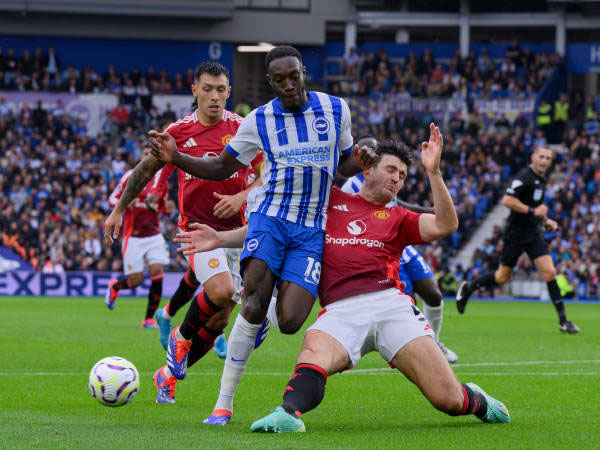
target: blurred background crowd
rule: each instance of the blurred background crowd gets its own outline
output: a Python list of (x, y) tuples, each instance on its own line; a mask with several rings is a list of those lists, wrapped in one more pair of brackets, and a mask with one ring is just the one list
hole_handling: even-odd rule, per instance
[[(561, 61), (557, 54), (535, 53), (513, 40), (502, 61), (492, 61), (486, 50), (471, 51), (465, 59), (455, 54), (447, 64), (438, 63), (427, 48), (421, 55), (410, 54), (402, 63), (391, 63), (385, 51), (357, 53), (353, 48), (344, 58), (342, 74), (324, 87), (334, 95), (369, 99), (369, 121), (354, 124), (354, 136), (369, 133), (380, 139), (403, 139), (414, 151), (418, 162), (419, 143), (428, 138), (428, 124), (436, 118), (427, 106), (421, 111), (399, 115), (389, 98), (446, 98), (466, 101), (467, 110), (445, 118), (443, 173), (459, 214), (459, 230), (442, 241), (423, 248), (424, 256), (441, 277), (449, 276), (446, 293), (452, 292), (454, 282), (497, 266), (502, 244), (500, 227), (476, 250), (472, 268), (452, 265), (452, 258), (503, 194), (507, 180), (528, 163), (533, 146), (552, 142), (559, 148), (545, 198), (552, 215), (560, 223), (560, 231), (546, 235), (566, 290), (580, 297), (598, 297), (600, 249), (600, 168), (598, 161), (600, 130), (594, 101), (589, 102), (583, 120), (572, 120), (567, 95), (562, 94), (553, 105), (540, 101), (534, 122), (520, 114), (510, 119), (503, 114), (487, 124), (472, 100), (508, 98), (526, 100), (537, 96)], [(139, 161), (148, 129), (160, 129), (178, 118), (170, 107), (159, 114), (152, 100), (153, 95), (172, 94), (190, 95), (189, 87), (193, 82), (193, 69), (170, 77), (163, 68), (117, 73), (111, 63), (99, 74), (89, 66), (78, 69), (60, 59), (60, 49), (36, 47), (17, 55), (12, 48), (0, 49), (0, 90), (13, 91), (91, 93), (111, 93), (119, 96), (119, 104), (105, 114), (100, 132), (93, 136), (78, 115), (69, 115), (60, 103), (50, 109), (40, 102), (11, 109), (0, 92), (0, 225), (2, 244), (30, 263), (34, 269), (49, 272), (80, 270), (121, 271), (120, 243), (107, 247), (102, 243), (103, 221), (109, 210), (107, 199), (122, 175)], [(416, 162), (399, 197), (413, 204), (431, 205), (427, 178)], [(171, 217), (162, 217), (162, 228), (171, 247), (172, 261), (167, 270), (184, 270), (185, 264), (170, 240), (176, 230), (176, 210)], [(524, 255), (518, 263), (516, 278), (536, 276), (531, 262)], [(242, 115), (255, 106), (243, 103), (234, 107)], [(177, 191), (173, 178), (171, 196)]]

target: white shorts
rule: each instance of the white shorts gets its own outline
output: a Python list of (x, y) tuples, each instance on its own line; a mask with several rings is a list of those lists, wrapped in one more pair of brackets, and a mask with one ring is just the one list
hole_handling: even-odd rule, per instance
[(346, 350), (351, 361), (351, 367), (355, 366), (362, 356), (372, 351), (377, 351), (389, 363), (398, 351), (409, 342), (420, 336), (434, 336), (432, 329), (419, 309), (412, 304), (411, 298), (395, 288), (385, 290), (357, 295), (330, 304), (321, 313), (317, 320), (308, 330), (319, 330), (328, 334), (338, 341)]
[(153, 264), (158, 264), (167, 265), (170, 261), (168, 248), (162, 234), (158, 234), (153, 236), (136, 238), (137, 237), (129, 237), (122, 242), (122, 248), (124, 272), (127, 275), (134, 273), (143, 272), (144, 268), (144, 263), (148, 265)]
[(242, 248), (219, 248), (209, 251), (186, 256), (188, 262), (198, 281), (202, 284), (217, 274), (225, 272), (230, 272), (233, 279), (234, 290), (233, 301), (240, 304), (243, 287), (242, 279), (239, 270), (239, 260)]

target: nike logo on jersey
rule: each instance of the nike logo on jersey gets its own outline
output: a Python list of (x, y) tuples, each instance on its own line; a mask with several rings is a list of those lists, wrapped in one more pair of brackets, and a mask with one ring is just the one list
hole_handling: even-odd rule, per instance
[(341, 211), (345, 211), (348, 212), (349, 210), (346, 204), (341, 204), (343, 205), (334, 205), (333, 208)]
[(197, 144), (193, 138), (191, 137), (184, 143), (183, 147), (185, 148), (194, 147), (192, 146), (197, 146)]

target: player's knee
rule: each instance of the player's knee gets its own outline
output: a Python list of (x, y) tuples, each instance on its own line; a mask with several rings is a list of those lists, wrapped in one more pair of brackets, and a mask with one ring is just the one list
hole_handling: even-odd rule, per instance
[(277, 319), (280, 331), (284, 334), (293, 334), (297, 332), (301, 327), (304, 321), (303, 318), (299, 317), (295, 314), (286, 313), (286, 311), (278, 311)]
[(440, 306), (442, 301), (442, 296), (443, 298), (441, 291), (438, 289), (433, 289), (429, 292), (428, 292), (426, 297), (423, 297), (423, 299), (426, 304), (431, 307), (438, 307)]
[(212, 301), (216, 304), (220, 306), (225, 306), (232, 298), (234, 294), (233, 286), (216, 286), (211, 289), (211, 292), (206, 292)]
[(545, 282), (549, 282), (557, 278), (557, 272), (555, 268), (551, 268), (553, 269), (543, 271), (541, 275), (542, 275), (542, 277)]
[(257, 324), (262, 322), (266, 316), (268, 305), (264, 306), (258, 297), (254, 296), (247, 296), (243, 302), (241, 314), (249, 323)]
[(496, 284), (500, 285), (504, 284), (509, 281), (511, 277), (511, 273), (498, 273), (498, 271), (495, 275), (494, 279), (496, 283)]

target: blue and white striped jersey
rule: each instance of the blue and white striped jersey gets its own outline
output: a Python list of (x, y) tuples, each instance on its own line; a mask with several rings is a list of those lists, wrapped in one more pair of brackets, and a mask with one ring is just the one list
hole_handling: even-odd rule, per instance
[(252, 111), (243, 121), (235, 136), (231, 139), (225, 149), (243, 164), (248, 165), (261, 148), (264, 158), (264, 169), (261, 175), (263, 185), (252, 190), (248, 198), (248, 213), (258, 213), (287, 220), (304, 226), (325, 229), (329, 197), (340, 156), (352, 151), (351, 121), (349, 108), (344, 100), (324, 93), (310, 91), (308, 103), (300, 110), (290, 112), (282, 107), (278, 98)]
[[(352, 193), (358, 193), (364, 182), (364, 176), (360, 173), (347, 179), (341, 189), (345, 192)], [(420, 254), (412, 245), (407, 245), (404, 250), (400, 259), (400, 263), (405, 264), (409, 263), (414, 257), (420, 256)], [(397, 206), (396, 198), (395, 198), (389, 202), (385, 207), (390, 207)]]

